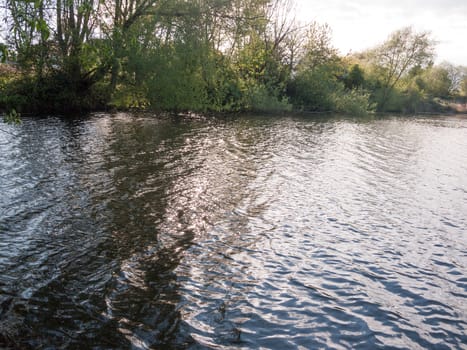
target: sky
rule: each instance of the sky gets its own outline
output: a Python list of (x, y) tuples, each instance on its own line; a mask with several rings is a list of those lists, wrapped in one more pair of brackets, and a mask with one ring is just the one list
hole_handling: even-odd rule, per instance
[(344, 55), (350, 52), (358, 52), (375, 46), (385, 41), (392, 32), (407, 26), (412, 26), (415, 31), (430, 31), (433, 39), (437, 41), (437, 63), (447, 61), (453, 64), (467, 66), (467, 0), (296, 0), (297, 18), (303, 21), (315, 21), (329, 24), (332, 29), (333, 45)]

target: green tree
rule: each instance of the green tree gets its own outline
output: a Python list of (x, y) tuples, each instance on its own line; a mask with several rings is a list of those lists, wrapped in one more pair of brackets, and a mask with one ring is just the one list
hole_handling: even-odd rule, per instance
[(391, 34), (388, 40), (374, 49), (366, 53), (368, 59), (373, 66), (379, 78), (381, 85), (381, 92), (378, 103), (379, 110), (384, 110), (390, 96), (395, 87), (398, 83), (409, 71), (415, 67), (426, 67), (432, 64), (434, 53), (435, 42), (431, 38), (429, 32), (416, 32), (410, 27), (406, 27)]
[(322, 65), (338, 61), (337, 49), (332, 46), (332, 34), (330, 26), (327, 24), (320, 24), (316, 22), (312, 22), (306, 29), (304, 34), (305, 38), (302, 49), (301, 57), (300, 55), (297, 68), (299, 70), (312, 70)]
[(105, 0), (104, 5), (101, 12), (103, 21), (101, 24), (103, 30), (109, 38), (110, 46), (109, 64), (111, 68), (110, 88), (112, 92), (116, 89), (123, 62), (127, 57), (128, 52), (126, 49), (129, 42), (134, 40), (136, 33), (132, 30), (139, 21), (149, 16), (158, 16), (157, 11), (159, 7), (166, 3), (159, 0)]
[(331, 31), (329, 25), (323, 25), (313, 22), (305, 31), (306, 38), (303, 44), (298, 60), (294, 77), (288, 86), (288, 93), (293, 104), (301, 109), (317, 111), (327, 111), (333, 109), (333, 92), (337, 89), (341, 89), (341, 84), (336, 77), (340, 75), (341, 66), (337, 55), (337, 51), (331, 44)]
[(288, 94), (294, 106), (302, 110), (311, 111), (329, 111), (333, 110), (333, 99), (332, 95), (335, 90), (338, 89), (339, 83), (335, 78), (333, 67), (323, 64), (313, 69), (300, 71), (289, 84), (288, 89)]
[(467, 96), (467, 76), (466, 76), (461, 80), (460, 85), (460, 92), (464, 97)]
[(364, 84), (365, 83), (364, 72), (362, 68), (360, 68), (359, 64), (353, 64), (347, 74), (344, 76), (343, 80), (345, 87), (349, 90), (361, 88)]
[(452, 81), (449, 75), (449, 71), (443, 67), (439, 66), (434, 66), (427, 69), (422, 73), (418, 79), (418, 84), (422, 91), (423, 91), (432, 97), (448, 98), (453, 90), (452, 87)]
[(47, 20), (51, 17), (47, 10), (51, 5), (49, 1), (43, 0), (30, 1), (24, 0), (7, 0), (5, 9), (8, 14), (5, 20), (9, 29), (7, 39), (11, 48), (15, 52), (16, 60), (21, 68), (29, 72), (35, 72), (38, 77), (42, 76), (47, 54), (47, 41), (50, 35), (50, 29)]
[(5, 63), (7, 61), (8, 57), (8, 46), (6, 44), (0, 43), (0, 63)]

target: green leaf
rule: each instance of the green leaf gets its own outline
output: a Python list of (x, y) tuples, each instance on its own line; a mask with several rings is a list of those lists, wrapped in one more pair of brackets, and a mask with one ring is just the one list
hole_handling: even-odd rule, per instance
[(4, 118), (4, 122), (8, 124), (21, 124), (21, 115), (15, 109), (11, 109), (6, 115)]
[(8, 58), (8, 50), (5, 44), (0, 44), (0, 61), (1, 63), (5, 63)]
[(50, 35), (50, 31), (46, 22), (44, 19), (40, 19), (36, 21), (36, 30), (40, 32), (43, 39), (43, 40), (47, 40), (48, 39)]

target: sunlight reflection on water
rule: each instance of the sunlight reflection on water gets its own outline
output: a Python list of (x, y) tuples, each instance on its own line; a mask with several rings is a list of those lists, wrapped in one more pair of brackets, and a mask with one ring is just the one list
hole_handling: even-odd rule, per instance
[(56, 118), (25, 120), (16, 137), (0, 132), (0, 296), (0, 343), (24, 347), (167, 348), (412, 348), (461, 348), (467, 341), (466, 279), (467, 253), (467, 120), (462, 117), (425, 117), (372, 119), (247, 117), (211, 120), (101, 114), (69, 121)]

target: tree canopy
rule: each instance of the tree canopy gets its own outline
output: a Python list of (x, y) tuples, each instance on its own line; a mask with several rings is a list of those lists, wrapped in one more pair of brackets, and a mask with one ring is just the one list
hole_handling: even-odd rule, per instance
[(177, 111), (291, 110), (336, 111), (346, 113), (364, 113), (375, 109), (401, 111), (422, 109), (433, 97), (447, 98), (465, 93), (466, 69), (446, 64), (433, 66), (435, 43), (428, 32), (418, 32), (409, 27), (393, 32), (384, 43), (363, 53), (342, 57), (332, 43), (332, 30), (328, 25), (315, 22), (302, 24), (291, 15), (294, 4), (291, 0), (0, 0), (5, 13), (3, 37), (0, 46), (1, 65), (10, 68), (0, 69), (0, 109), (26, 111), (58, 111), (133, 107)]

